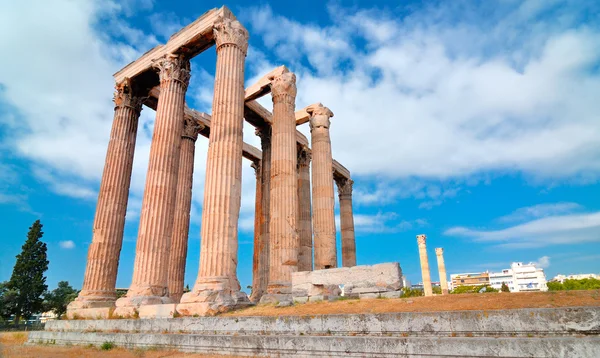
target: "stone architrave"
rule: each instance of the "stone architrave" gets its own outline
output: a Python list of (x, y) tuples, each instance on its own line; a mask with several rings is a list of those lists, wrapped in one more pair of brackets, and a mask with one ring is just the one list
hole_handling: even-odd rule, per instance
[(299, 239), (297, 226), (298, 210), (297, 152), (295, 116), (296, 78), (292, 72), (286, 72), (272, 79), (271, 90), (274, 107), (273, 109), (270, 196), (270, 249), (270, 257), (269, 278), (267, 290), (268, 294), (262, 297), (261, 302), (269, 302), (287, 300), (291, 300), (291, 274), (298, 271), (298, 257)]
[(299, 204), (298, 215), (299, 219), (298, 224), (299, 240), (300, 242), (298, 258), (298, 271), (312, 271), (313, 263), (312, 223), (311, 212), (311, 199), (310, 176), (310, 167), (311, 155), (310, 151), (306, 146), (298, 147), (298, 200)]
[(92, 242), (89, 248), (87, 263), (83, 286), (78, 298), (69, 305), (69, 310), (113, 306), (116, 299), (115, 287), (120, 253), (122, 244), (136, 139), (139, 118), (143, 99), (135, 94), (130, 79), (116, 85), (116, 91), (114, 96), (115, 108), (114, 118), (101, 182), (93, 228)]
[(182, 132), (184, 128), (184, 116), (185, 96), (190, 77), (190, 62), (182, 55), (171, 54), (158, 60), (153, 64), (159, 73), (161, 94), (158, 100), (155, 123), (140, 219), (132, 283), (126, 296), (117, 300), (115, 314), (125, 316), (135, 314), (134, 309), (142, 305), (158, 304), (171, 302), (168, 296), (168, 272), (170, 245), (173, 228)]
[(442, 291), (442, 295), (444, 295), (448, 294), (448, 289), (447, 276), (444, 259), (443, 255), (444, 249), (442, 248), (437, 248), (435, 249), (437, 260), (439, 273), (441, 290)]
[(333, 163), (329, 130), (330, 118), (334, 115), (328, 108), (320, 104), (309, 106), (306, 110), (310, 116), (311, 145), (312, 153), (312, 204), (314, 239), (314, 262), (315, 270), (333, 268), (337, 267), (336, 233), (334, 207), (335, 203), (332, 165)]
[(349, 267), (356, 266), (356, 250), (355, 235), (353, 215), (352, 196), (353, 180), (344, 178), (336, 181), (338, 187), (338, 191), (340, 206), (340, 220), (341, 232), (342, 254), (342, 267)]
[[(252, 290), (250, 300), (253, 302), (259, 302), (262, 296), (266, 293), (269, 275), (269, 221), (270, 199), (270, 178), (271, 156), (271, 126), (265, 126), (261, 128), (257, 128), (255, 133), (261, 138), (262, 158), (260, 162), (260, 175), (257, 179), (256, 200), (254, 244)], [(260, 200), (260, 208), (257, 202)]]
[(248, 297), (240, 289), (240, 285), (236, 275), (238, 246), (238, 223), (241, 201), (241, 187), (244, 104), (244, 67), (248, 44), (248, 31), (236, 20), (221, 18), (214, 26), (214, 35), (216, 42), (217, 61), (216, 66), (212, 117), (207, 160), (201, 233), (201, 244), (199, 274), (192, 292), (184, 294), (178, 307), (178, 312), (183, 315), (206, 314), (235, 307), (239, 304), (249, 303)]
[(177, 191), (175, 203), (175, 210), (169, 262), (168, 269), (168, 280), (169, 296), (173, 302), (178, 303), (183, 295), (185, 268), (187, 253), (190, 219), (194, 165), (195, 144), (198, 136), (198, 132), (202, 129), (200, 124), (193, 120), (188, 119), (184, 121), (184, 129), (181, 136), (181, 145), (178, 174)]
[(424, 292), (424, 296), (433, 296), (430, 274), (430, 270), (428, 260), (426, 245), (426, 235), (417, 235), (417, 239), (420, 259), (422, 273), (422, 277)]

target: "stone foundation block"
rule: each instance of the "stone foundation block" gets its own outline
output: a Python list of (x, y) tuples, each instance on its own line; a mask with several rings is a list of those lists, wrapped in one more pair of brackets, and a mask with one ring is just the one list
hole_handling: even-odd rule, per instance
[(98, 308), (89, 308), (71, 309), (67, 311), (67, 318), (71, 320), (80, 319), (107, 319), (111, 318), (115, 309), (114, 307), (100, 307)]
[(359, 294), (359, 298), (362, 299), (375, 299), (380, 297), (380, 294), (378, 293), (362, 293), (364, 294)]
[(140, 306), (138, 310), (139, 314), (139, 318), (149, 319), (154, 318), (172, 318), (176, 312), (176, 304), (162, 304), (160, 305), (152, 305)]
[(126, 306), (124, 307), (118, 307), (114, 310), (113, 315), (113, 317), (118, 318), (134, 318), (138, 317), (138, 309), (135, 307), (130, 306)]
[(320, 302), (328, 299), (327, 298), (326, 296), (319, 295), (315, 295), (317, 296), (310, 296), (309, 298), (309, 302)]
[(381, 297), (388, 298), (400, 298), (402, 295), (402, 291), (393, 291), (389, 292), (385, 292), (381, 293)]
[(304, 296), (302, 297), (293, 297), (293, 301), (294, 303), (298, 303), (302, 304), (308, 302), (309, 298), (308, 296)]

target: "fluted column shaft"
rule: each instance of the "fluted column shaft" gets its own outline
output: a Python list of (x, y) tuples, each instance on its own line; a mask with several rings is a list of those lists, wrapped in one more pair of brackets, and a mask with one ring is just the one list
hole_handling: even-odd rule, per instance
[(298, 271), (298, 254), (299, 240), (297, 228), (298, 211), (297, 153), (296, 140), (295, 103), (296, 89), (294, 73), (286, 72), (272, 80), (271, 85), (273, 104), (271, 180), (270, 201), (270, 264), (268, 288), (268, 294), (291, 294), (291, 273)]
[(173, 225), (182, 132), (184, 127), (184, 115), (185, 97), (190, 75), (189, 61), (180, 56), (167, 55), (153, 64), (159, 72), (161, 93), (158, 101), (148, 169), (140, 219), (132, 284), (125, 298), (118, 301), (116, 306), (136, 306), (142, 304), (153, 304), (171, 302), (168, 298), (168, 269), (171, 237), (173, 230)]
[(255, 223), (253, 266), (253, 278), (252, 291), (250, 300), (257, 303), (267, 290), (269, 275), (269, 221), (270, 199), (270, 178), (271, 156), (271, 126), (266, 126), (256, 130), (256, 134), (261, 138), (262, 158), (260, 165), (260, 176), (257, 176)]
[(168, 268), (168, 279), (169, 297), (175, 302), (179, 302), (184, 290), (184, 281), (187, 252), (190, 221), (194, 164), (195, 145), (200, 127), (195, 121), (190, 120), (186, 120), (184, 124), (184, 129), (181, 136), (181, 145), (178, 174), (177, 179), (177, 188), (175, 204), (175, 210), (173, 226), (173, 230)]
[(448, 294), (448, 289), (447, 276), (444, 259), (443, 254), (444, 251), (443, 248), (437, 248), (435, 249), (437, 260), (439, 273), (441, 290), (443, 295)]
[(431, 296), (433, 295), (432, 291), (432, 287), (430, 275), (430, 270), (428, 260), (426, 245), (426, 235), (417, 235), (418, 247), (422, 273), (422, 277), (424, 292), (424, 296)]
[(335, 201), (334, 196), (332, 164), (333, 163), (329, 130), (330, 118), (334, 114), (327, 108), (320, 104), (306, 109), (310, 116), (312, 160), (312, 202), (314, 241), (314, 252), (315, 270), (337, 267), (336, 234), (334, 209)]
[(133, 95), (130, 82), (127, 80), (117, 85), (114, 99), (115, 105), (115, 111), (100, 188), (93, 227), (93, 237), (88, 252), (88, 257), (83, 286), (77, 300), (68, 308), (83, 308), (114, 304), (116, 297), (115, 287), (120, 253), (122, 244), (136, 139), (139, 118), (142, 105), (142, 99)]
[(342, 254), (342, 267), (349, 267), (356, 266), (356, 248), (352, 201), (352, 193), (353, 179), (344, 179), (337, 181), (340, 206), (340, 220), (341, 232)]
[(202, 219), (199, 273), (193, 292), (182, 297), (182, 302), (197, 302), (205, 299), (197, 297), (199, 292), (207, 291), (221, 291), (227, 293), (240, 292), (240, 285), (236, 275), (238, 246), (238, 223), (241, 201), (241, 190), (244, 100), (244, 68), (248, 37), (248, 33), (239, 22), (223, 18), (215, 27), (214, 34), (217, 45), (217, 54), (211, 126), (207, 159)]
[(311, 154), (308, 148), (303, 147), (298, 149), (298, 198), (299, 206), (298, 213), (299, 217), (298, 226), (300, 246), (299, 245), (298, 266), (298, 271), (312, 271), (313, 263), (312, 223), (311, 212), (311, 199), (310, 176), (310, 166)]

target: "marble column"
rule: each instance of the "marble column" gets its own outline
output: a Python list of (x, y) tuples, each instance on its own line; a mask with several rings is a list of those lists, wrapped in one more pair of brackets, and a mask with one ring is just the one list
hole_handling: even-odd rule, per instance
[(314, 261), (315, 270), (333, 268), (337, 267), (336, 233), (334, 207), (335, 203), (334, 194), (332, 165), (333, 163), (329, 130), (330, 124), (330, 118), (334, 115), (328, 108), (320, 104), (306, 108), (310, 116), (311, 144), (312, 154), (312, 200), (314, 240)]
[(168, 294), (168, 271), (170, 247), (174, 216), (181, 143), (181, 136), (184, 126), (184, 116), (185, 96), (190, 77), (190, 62), (182, 55), (169, 54), (154, 62), (154, 67), (159, 73), (161, 93), (158, 101), (148, 168), (140, 218), (132, 283), (126, 296), (117, 300), (115, 314), (126, 316), (134, 313), (131, 308), (152, 304), (171, 303)]
[(201, 232), (201, 244), (199, 274), (192, 292), (184, 294), (177, 311), (185, 315), (206, 314), (211, 310), (220, 310), (244, 302), (249, 302), (247, 296), (240, 291), (240, 285), (236, 275), (238, 256), (238, 223), (241, 201), (241, 189), (244, 101), (244, 67), (248, 44), (248, 32), (238, 21), (227, 18), (222, 18), (215, 24), (213, 32), (216, 43), (217, 61), (216, 66), (212, 116), (207, 161)]
[(82, 290), (79, 294), (77, 299), (68, 305), (69, 311), (81, 308), (89, 308), (113, 306), (116, 299), (115, 287), (120, 253), (122, 244), (136, 139), (139, 118), (142, 107), (142, 99), (134, 93), (130, 80), (126, 80), (116, 85), (116, 91), (114, 96), (115, 110), (112, 127), (98, 199), (93, 227), (92, 242), (89, 247), (87, 263)]
[(432, 290), (432, 286), (431, 282), (429, 265), (428, 260), (426, 245), (426, 235), (417, 235), (417, 239), (420, 259), (422, 273), (422, 277), (424, 292), (424, 296), (433, 296)]
[(298, 256), (299, 240), (297, 224), (298, 214), (298, 197), (296, 127), (295, 116), (296, 78), (292, 72), (286, 72), (272, 79), (271, 86), (272, 97), (274, 105), (273, 109), (271, 167), (270, 200), (270, 259), (269, 278), (267, 290), (268, 294), (262, 297), (261, 302), (270, 302), (291, 299), (291, 274), (298, 270)]
[(336, 180), (338, 191), (340, 206), (340, 220), (341, 232), (342, 254), (342, 267), (349, 267), (356, 266), (356, 252), (355, 235), (353, 215), (352, 196), (353, 180), (345, 178)]
[(194, 164), (195, 145), (201, 125), (194, 120), (190, 119), (186, 119), (184, 123), (184, 129), (181, 136), (181, 145), (177, 183), (177, 191), (175, 203), (175, 210), (173, 228), (173, 233), (171, 239), (171, 246), (168, 269), (168, 280), (169, 296), (173, 302), (178, 303), (183, 294), (185, 269), (187, 253), (192, 195)]
[(298, 148), (298, 204), (299, 202), (298, 215), (299, 246), (298, 263), (298, 271), (312, 271), (313, 263), (312, 223), (311, 212), (311, 199), (310, 176), (310, 169), (311, 153), (308, 147), (303, 146)]
[(435, 249), (437, 260), (439, 273), (441, 290), (442, 291), (442, 295), (444, 295), (448, 294), (448, 290), (447, 275), (444, 261), (443, 252), (444, 252), (443, 248), (437, 248)]
[(268, 125), (264, 127), (256, 129), (256, 133), (261, 139), (262, 157), (259, 168), (260, 175), (257, 178), (256, 199), (254, 244), (253, 267), (253, 277), (252, 290), (250, 300), (253, 302), (259, 302), (262, 296), (266, 293), (269, 275), (269, 221), (270, 199), (270, 177), (271, 155), (271, 127)]

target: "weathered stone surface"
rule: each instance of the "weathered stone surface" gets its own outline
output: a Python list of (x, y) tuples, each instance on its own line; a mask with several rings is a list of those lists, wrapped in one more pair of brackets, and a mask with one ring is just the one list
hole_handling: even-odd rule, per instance
[(448, 294), (448, 290), (447, 275), (444, 261), (443, 252), (444, 252), (443, 248), (437, 248), (435, 249), (437, 260), (439, 273), (441, 290), (443, 295)]
[[(215, 23), (214, 32), (217, 48), (217, 59), (214, 90), (212, 122), (207, 159), (203, 209), (202, 216), (200, 261), (198, 277), (192, 291), (183, 295), (178, 310), (181, 314), (220, 311), (217, 306), (222, 304), (225, 310), (240, 303), (240, 285), (236, 276), (238, 245), (238, 223), (241, 200), (241, 186), (244, 103), (244, 68), (248, 37), (248, 32), (238, 21), (222, 17), (219, 22)], [(199, 305), (198, 311), (192, 308), (193, 303)], [(249, 303), (247, 296), (243, 302)]]
[(107, 319), (111, 318), (112, 314), (114, 310), (114, 307), (98, 307), (96, 308), (69, 308), (67, 312), (67, 318), (71, 320), (72, 319), (92, 319), (96, 320)]
[(314, 266), (316, 270), (333, 268), (337, 267), (336, 233), (334, 207), (335, 203), (334, 194), (333, 173), (332, 169), (333, 162), (329, 130), (330, 122), (333, 112), (319, 103), (305, 109), (310, 116), (311, 145), (312, 153), (312, 205), (314, 240)]
[(187, 59), (179, 55), (168, 55), (155, 62), (155, 66), (159, 73), (161, 89), (154, 128), (153, 140), (151, 145), (149, 163), (140, 218), (132, 283), (125, 297), (120, 298), (116, 303), (117, 309), (114, 313), (119, 314), (119, 308), (129, 306), (138, 307), (143, 304), (170, 303), (168, 295), (168, 274), (169, 254), (173, 225), (181, 140), (184, 124), (183, 118), (184, 114), (185, 96), (190, 76), (190, 65)]
[(272, 79), (271, 88), (273, 103), (273, 110), (271, 166), (269, 234), (270, 238), (270, 257), (269, 278), (267, 290), (269, 295), (273, 294), (277, 295), (288, 294), (291, 301), (291, 273), (298, 271), (298, 256), (299, 240), (297, 224), (298, 214), (296, 129), (294, 114), (296, 90), (296, 76), (290, 72), (286, 72)]
[(375, 299), (380, 297), (380, 294), (378, 293), (360, 293), (359, 296), (360, 299)]
[(192, 194), (194, 163), (195, 143), (198, 136), (198, 132), (201, 128), (199, 124), (194, 120), (186, 119), (184, 123), (184, 128), (181, 137), (181, 144), (176, 197), (175, 202), (175, 210), (168, 269), (168, 281), (169, 297), (177, 304), (183, 294), (184, 286), (185, 267), (186, 263)]
[(298, 223), (299, 241), (298, 264), (298, 271), (311, 271), (313, 268), (313, 243), (312, 226), (311, 203), (311, 190), (310, 171), (311, 153), (309, 148), (305, 146), (298, 146)]
[(292, 294), (295, 296), (307, 296), (324, 295), (334, 297), (339, 296), (341, 292), (340, 285), (344, 286), (344, 295), (349, 296), (359, 294), (397, 291), (402, 288), (402, 273), (398, 263), (383, 263), (383, 264), (359, 266), (339, 268), (323, 270), (317, 270), (309, 272), (297, 272), (292, 274)]
[(51, 321), (46, 324), (46, 331), (29, 332), (29, 343), (39, 343), (97, 345), (110, 341), (121, 347), (162, 347), (187, 351), (255, 356), (309, 357), (320, 356), (414, 356), (426, 354), (430, 356), (477, 356), (600, 357), (600, 307), (580, 308), (532, 309), (444, 312), (412, 312), (388, 314), (334, 315), (267, 317), (211, 317), (164, 319)]
[(356, 249), (352, 202), (352, 196), (353, 180), (344, 178), (336, 178), (336, 182), (338, 187), (338, 193), (340, 205), (340, 221), (341, 231), (342, 253), (342, 267), (351, 267), (356, 266)]
[(296, 303), (304, 303), (308, 302), (309, 298), (308, 296), (294, 296), (293, 298), (293, 302)]
[(380, 293), (381, 297), (386, 298), (398, 298), (402, 296), (402, 291), (391, 291), (387, 292), (384, 292)]
[(167, 318), (173, 318), (176, 311), (176, 304), (164, 304), (160, 305), (150, 305), (140, 306), (138, 310), (139, 318), (144, 319)]
[(427, 253), (426, 244), (426, 235), (417, 235), (418, 247), (422, 274), (422, 278), (424, 291), (424, 296), (433, 296), (432, 287)]
[(92, 242), (89, 247), (83, 286), (76, 300), (69, 304), (68, 310), (76, 310), (84, 308), (102, 307), (108, 305), (113, 306), (116, 299), (115, 285), (116, 281), (120, 251), (121, 251), (132, 169), (136, 139), (139, 118), (142, 106), (142, 99), (135, 93), (131, 80), (127, 79), (117, 84), (114, 98), (115, 110), (110, 139), (108, 146), (94, 221)]

